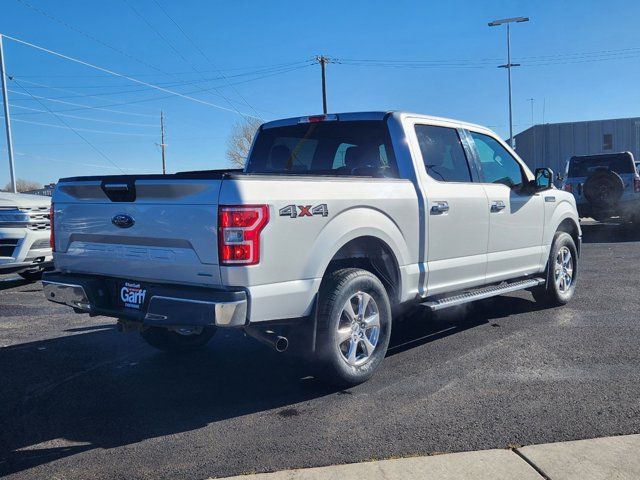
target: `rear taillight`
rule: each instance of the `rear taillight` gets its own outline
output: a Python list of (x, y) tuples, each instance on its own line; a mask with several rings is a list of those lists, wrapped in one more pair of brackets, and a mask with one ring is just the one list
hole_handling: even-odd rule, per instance
[(572, 185), (570, 184), (565, 184), (564, 189), (566, 191), (572, 193)]
[(269, 211), (267, 205), (237, 205), (235, 206), (220, 206), (218, 212), (218, 227), (219, 259), (221, 265), (253, 265), (260, 262), (260, 233), (269, 220)]
[(50, 207), (49, 219), (50, 225), (50, 246), (53, 252), (54, 250), (55, 252), (55, 240), (54, 219), (54, 207), (53, 202)]
[(640, 193), (640, 177), (636, 176), (634, 179), (634, 192), (636, 193)]

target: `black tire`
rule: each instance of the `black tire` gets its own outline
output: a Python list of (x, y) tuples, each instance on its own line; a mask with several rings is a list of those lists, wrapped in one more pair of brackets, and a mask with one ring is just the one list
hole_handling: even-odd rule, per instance
[(38, 269), (40, 270), (29, 270), (17, 273), (24, 279), (32, 282), (41, 280), (43, 273), (43, 269)]
[(583, 188), (584, 196), (594, 209), (611, 209), (615, 207), (620, 199), (624, 191), (624, 182), (620, 176), (615, 172), (608, 170), (598, 170), (589, 177), (585, 182)]
[[(368, 380), (374, 373), (386, 355), (391, 332), (392, 320), (390, 301), (383, 285), (376, 276), (365, 270), (353, 268), (334, 271), (324, 279), (320, 291), (319, 300), (317, 341), (318, 355), (318, 376), (327, 383), (341, 387), (350, 387)], [(355, 312), (357, 308), (352, 301), (365, 303), (362, 299), (368, 301), (362, 316), (351, 320), (345, 310), (348, 299)], [(374, 319), (376, 311), (378, 315), (378, 327), (366, 327), (360, 330), (365, 323), (365, 318)], [(338, 344), (338, 330), (342, 325), (341, 332), (350, 332), (350, 339), (345, 340), (343, 344)], [(357, 335), (361, 334), (365, 336), (370, 345), (374, 344), (372, 340), (375, 336), (375, 348), (367, 356), (365, 338)], [(349, 354), (352, 343), (356, 345), (353, 357)], [(344, 327), (345, 323), (358, 330), (352, 330)], [(348, 342), (347, 351), (342, 350)]]
[[(532, 290), (532, 294), (537, 302), (550, 306), (557, 306), (564, 305), (570, 301), (574, 294), (578, 272), (578, 257), (576, 245), (571, 235), (565, 232), (557, 232), (554, 237), (546, 269), (546, 283)], [(563, 291), (555, 280), (555, 270), (556, 260), (561, 250), (566, 247), (571, 255), (571, 281), (568, 289)]]
[(204, 327), (200, 333), (187, 335), (181, 334), (163, 327), (148, 327), (140, 333), (143, 339), (152, 346), (160, 350), (170, 353), (184, 353), (199, 349), (206, 345), (216, 332), (216, 327)]

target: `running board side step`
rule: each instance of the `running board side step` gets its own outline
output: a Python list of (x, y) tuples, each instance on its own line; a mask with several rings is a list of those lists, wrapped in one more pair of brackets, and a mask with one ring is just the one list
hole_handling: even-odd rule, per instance
[(430, 301), (423, 302), (422, 305), (427, 307), (434, 311), (470, 302), (529, 288), (535, 287), (545, 283), (545, 278), (536, 277), (529, 279), (516, 281), (488, 287), (481, 288)]

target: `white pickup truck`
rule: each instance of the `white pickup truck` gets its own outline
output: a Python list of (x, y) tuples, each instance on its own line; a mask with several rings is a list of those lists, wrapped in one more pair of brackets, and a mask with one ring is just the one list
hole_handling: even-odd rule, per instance
[(117, 317), (125, 330), (138, 329), (147, 342), (166, 351), (185, 351), (204, 345), (218, 328), (238, 328), (281, 351), (295, 346), (323, 367), (317, 370), (333, 382), (348, 386), (369, 379), (386, 354), (395, 308), (413, 302), (434, 310), (521, 289), (531, 290), (537, 300), (557, 305), (566, 303), (574, 294), (581, 234), (574, 196), (552, 187), (553, 171), (541, 168), (534, 174), (500, 138), (484, 127), (451, 120), (400, 112), (362, 112), (293, 118), (266, 123), (259, 129), (244, 170), (187, 172), (174, 174), (67, 178), (59, 181), (53, 197), (53, 237), (56, 272), (45, 274), (44, 291), (47, 299), (67, 304), (79, 312)]

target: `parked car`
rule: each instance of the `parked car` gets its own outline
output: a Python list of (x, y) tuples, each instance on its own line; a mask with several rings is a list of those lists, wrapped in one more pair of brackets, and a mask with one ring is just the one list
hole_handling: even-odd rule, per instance
[(43, 196), (0, 192), (0, 274), (16, 272), (25, 279), (36, 280), (40, 278), (44, 270), (53, 266), (50, 242), (50, 223), (49, 219), (50, 209), (50, 198)]
[(600, 221), (605, 221), (613, 217), (619, 217), (622, 221), (635, 222), (640, 222), (640, 177), (636, 163), (631, 152), (620, 152), (608, 154), (572, 156), (568, 161), (562, 188), (575, 196), (578, 210), (580, 217), (590, 217)]
[(523, 162), (495, 133), (481, 126), (440, 118), (399, 112), (370, 112), (290, 118), (261, 125), (244, 171), (203, 171), (172, 174), (66, 178), (59, 181), (54, 196), (52, 240), (57, 271), (45, 274), (44, 289), (47, 299), (74, 307), (76, 311), (119, 318), (124, 330), (138, 329), (149, 344), (167, 351), (187, 351), (204, 345), (218, 328), (237, 328), (281, 351), (290, 345), (317, 363), (319, 374), (340, 385), (353, 385), (369, 378), (386, 355), (396, 306), (419, 304), (432, 311), (517, 290), (530, 289), (537, 300), (558, 306), (569, 301), (575, 290), (581, 236), (574, 196), (552, 187), (553, 171), (538, 168), (534, 176)]

